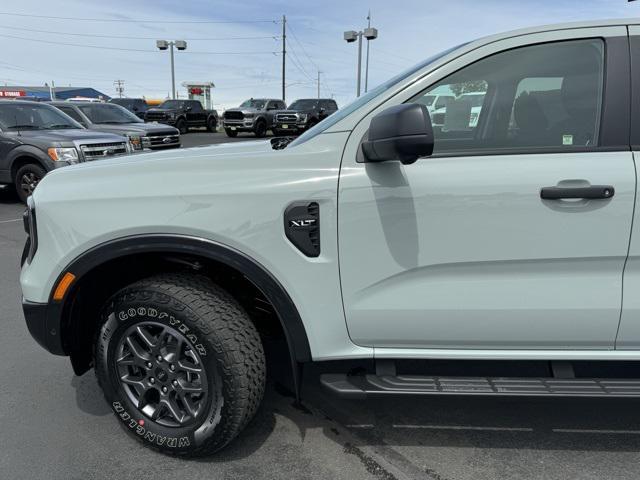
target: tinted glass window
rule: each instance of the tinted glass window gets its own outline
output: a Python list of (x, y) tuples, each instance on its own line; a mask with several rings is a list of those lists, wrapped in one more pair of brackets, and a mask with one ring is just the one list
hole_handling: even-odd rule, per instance
[(79, 124), (52, 106), (46, 105), (39, 105), (35, 103), (27, 103), (17, 102), (13, 104), (0, 104), (0, 128), (7, 131), (58, 129), (82, 128)]
[(500, 53), (471, 64), (434, 85), (411, 101), (425, 104), (432, 103), (428, 108), (434, 130), (435, 142), (434, 153), (444, 153), (526, 147), (555, 147), (560, 149), (570, 147), (591, 147), (597, 145), (604, 73), (604, 46), (602, 40), (594, 39), (543, 44), (525, 47)]
[(188, 104), (191, 108), (191, 111), (195, 113), (199, 113), (203, 111), (202, 104), (201, 106), (200, 102), (194, 101), (195, 102), (191, 102)]
[(244, 102), (240, 105), (240, 108), (254, 108), (260, 110), (264, 109), (265, 104), (265, 100), (255, 99), (251, 99)]
[(84, 124), (85, 123), (79, 113), (75, 111), (72, 107), (58, 107), (61, 111), (72, 118), (80, 123)]
[(143, 122), (141, 120), (128, 110), (118, 105), (106, 104), (87, 104), (79, 106), (79, 110), (90, 119), (92, 123), (99, 124), (122, 124)]

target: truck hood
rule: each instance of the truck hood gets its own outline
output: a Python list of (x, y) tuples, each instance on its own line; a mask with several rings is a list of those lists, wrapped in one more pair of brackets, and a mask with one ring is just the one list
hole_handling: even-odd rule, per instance
[(179, 129), (170, 126), (152, 123), (132, 122), (133, 123), (121, 124), (93, 124), (91, 127), (92, 130), (104, 132), (111, 132), (115, 134), (137, 133), (141, 135), (179, 135)]
[(122, 137), (109, 133), (100, 132), (84, 129), (72, 129), (48, 130), (24, 130), (19, 132), (8, 132), (9, 135), (13, 135), (18, 139), (23, 139), (28, 142), (30, 139), (39, 141), (60, 142), (66, 142), (71, 143), (75, 141), (84, 141), (91, 140), (109, 142), (119, 142), (123, 141)]
[(247, 141), (203, 146), (156, 152), (142, 153), (103, 159), (98, 162), (86, 162), (55, 170), (49, 173), (41, 183), (50, 178), (63, 177), (78, 177), (72, 181), (82, 184), (91, 183), (94, 179), (110, 177), (126, 176), (133, 172), (145, 172), (149, 174), (163, 172), (170, 175), (178, 169), (189, 169), (187, 165), (179, 166), (187, 163), (206, 160), (206, 162), (241, 162), (244, 156), (264, 152), (273, 152), (270, 141)]
[(155, 107), (151, 108), (150, 108), (145, 112), (148, 113), (163, 113), (167, 114), (174, 113), (182, 113), (182, 109), (162, 109)]
[(225, 110), (225, 112), (242, 112), (243, 114), (252, 113), (256, 113), (261, 112), (264, 110), (259, 110), (255, 108), (233, 108)]

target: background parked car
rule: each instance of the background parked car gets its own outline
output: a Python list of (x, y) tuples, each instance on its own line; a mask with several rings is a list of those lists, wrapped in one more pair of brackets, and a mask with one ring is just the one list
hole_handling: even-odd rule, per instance
[(47, 172), (60, 167), (82, 162), (131, 153), (133, 149), (129, 141), (120, 135), (87, 130), (70, 117), (53, 106), (37, 102), (29, 102), (9, 100), (0, 102), (0, 184), (11, 184), (15, 186), (19, 198), (24, 202)]
[(146, 101), (142, 98), (113, 98), (108, 101), (111, 103), (119, 105), (125, 108), (134, 114), (142, 120), (144, 120), (146, 112), (150, 108)]
[(284, 101), (277, 99), (254, 99), (252, 98), (242, 103), (238, 108), (226, 110), (224, 113), (224, 128), (228, 137), (236, 137), (239, 132), (253, 132), (257, 138), (266, 136), (268, 130), (273, 128), (274, 115), (275, 111), (287, 109)]
[(188, 133), (190, 128), (195, 127), (206, 127), (209, 131), (213, 132), (217, 131), (218, 119), (217, 111), (204, 109), (200, 101), (194, 100), (167, 100), (157, 107), (149, 108), (145, 115), (145, 121), (162, 123), (174, 126), (183, 134)]
[(299, 99), (294, 102), (284, 111), (280, 111), (275, 114), (273, 130), (274, 135), (278, 136), (302, 133), (304, 131), (312, 127), (325, 118), (339, 109), (334, 99), (313, 99)]
[(81, 103), (51, 102), (51, 104), (69, 116), (88, 129), (121, 135), (129, 139), (135, 150), (142, 150), (143, 148), (160, 149), (180, 147), (180, 134), (177, 128), (165, 125), (149, 123), (145, 123), (131, 112), (120, 105), (105, 103)]

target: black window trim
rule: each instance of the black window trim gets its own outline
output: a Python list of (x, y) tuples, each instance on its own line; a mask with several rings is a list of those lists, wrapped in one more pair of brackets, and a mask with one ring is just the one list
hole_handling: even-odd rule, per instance
[[(602, 102), (600, 114), (598, 145), (592, 146), (574, 146), (512, 147), (454, 151), (437, 153), (425, 158), (437, 158), (512, 155), (529, 155), (596, 152), (629, 151), (634, 143), (631, 137), (631, 108), (635, 110), (635, 125), (640, 125), (640, 105), (631, 107), (631, 71), (630, 40), (628, 36), (596, 37), (584, 37), (533, 43), (495, 52), (471, 63), (475, 63), (494, 55), (531, 46), (594, 39), (601, 39), (604, 44), (604, 76)], [(637, 73), (634, 77), (636, 91), (640, 93), (640, 61), (635, 66)], [(427, 88), (423, 92), (452, 75), (472, 64), (467, 64)], [(638, 129), (637, 141), (638, 149), (640, 149), (640, 129)], [(637, 47), (640, 55), (640, 35)], [(411, 102), (419, 93), (406, 102)]]

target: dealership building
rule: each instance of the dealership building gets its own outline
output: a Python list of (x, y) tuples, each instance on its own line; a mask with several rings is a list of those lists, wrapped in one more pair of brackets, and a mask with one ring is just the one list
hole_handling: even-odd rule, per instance
[(0, 86), (0, 99), (6, 98), (17, 99), (46, 100), (50, 100), (55, 99), (64, 100), (77, 97), (102, 99), (107, 100), (111, 97), (99, 91), (89, 87), (51, 87), (47, 85), (43, 86)]

